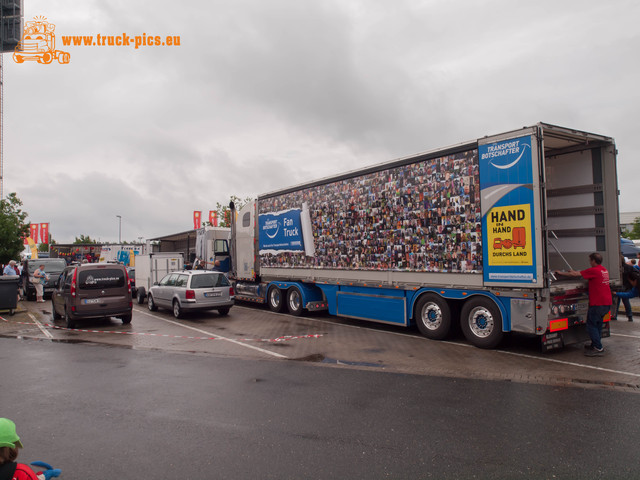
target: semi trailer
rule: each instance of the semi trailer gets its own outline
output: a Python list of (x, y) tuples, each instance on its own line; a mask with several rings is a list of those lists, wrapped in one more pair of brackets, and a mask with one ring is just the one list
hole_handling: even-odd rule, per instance
[[(495, 348), (506, 333), (515, 332), (539, 336), (544, 351), (586, 340), (587, 289), (585, 281), (560, 278), (553, 271), (589, 268), (588, 254), (601, 252), (613, 286), (621, 284), (616, 147), (611, 137), (543, 123), (383, 163), (258, 196), (232, 216), (230, 277), (235, 284), (236, 300), (266, 303), (272, 311), (301, 315), (306, 311), (327, 310), (330, 314), (402, 326), (416, 325), (423, 335), (434, 340), (445, 339), (458, 325), (470, 343), (481, 348)], [(609, 322), (604, 323), (603, 336), (609, 336)]]

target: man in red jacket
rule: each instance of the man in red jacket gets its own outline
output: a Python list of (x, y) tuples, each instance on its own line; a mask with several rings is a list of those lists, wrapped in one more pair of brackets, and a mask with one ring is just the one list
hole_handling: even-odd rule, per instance
[(609, 283), (609, 274), (605, 267), (602, 266), (602, 256), (598, 253), (593, 253), (589, 255), (591, 267), (581, 271), (556, 272), (561, 275), (572, 277), (582, 277), (588, 280), (588, 284), (589, 306), (587, 316), (587, 331), (591, 339), (591, 345), (585, 345), (585, 350), (584, 354), (587, 356), (601, 356), (605, 353), (601, 341), (601, 333), (604, 317), (610, 310), (612, 299)]

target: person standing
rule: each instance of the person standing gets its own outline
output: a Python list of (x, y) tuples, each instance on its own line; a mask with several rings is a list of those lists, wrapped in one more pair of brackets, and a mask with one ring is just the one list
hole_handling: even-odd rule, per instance
[(40, 267), (34, 272), (34, 280), (35, 278), (34, 286), (36, 290), (37, 302), (44, 303), (43, 294), (44, 296), (44, 285), (48, 278), (48, 276), (45, 271), (45, 265), (43, 264), (38, 266)]
[[(625, 312), (629, 322), (633, 322), (633, 313), (629, 298), (625, 296), (617, 296), (613, 304), (612, 320), (617, 320), (621, 300), (625, 308)], [(629, 278), (632, 272), (636, 271), (631, 264), (624, 261), (624, 256), (621, 255), (621, 264), (623, 287), (625, 292), (631, 291), (632, 287)]]
[(589, 255), (590, 268), (580, 271), (571, 270), (567, 272), (555, 272), (560, 275), (571, 277), (581, 277), (588, 280), (588, 287), (589, 305), (586, 324), (588, 333), (591, 339), (591, 343), (585, 346), (584, 356), (602, 356), (604, 353), (604, 348), (601, 342), (601, 332), (605, 315), (609, 312), (612, 304), (612, 299), (611, 290), (609, 284), (609, 273), (606, 268), (602, 265), (602, 257), (599, 253), (595, 252)]
[(15, 268), (16, 264), (15, 260), (10, 260), (8, 264), (4, 267), (3, 271), (3, 275), (12, 276), (16, 275), (16, 271)]

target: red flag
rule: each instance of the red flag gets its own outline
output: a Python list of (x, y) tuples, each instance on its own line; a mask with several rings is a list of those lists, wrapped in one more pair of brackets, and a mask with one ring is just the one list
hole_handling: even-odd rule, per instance
[(193, 216), (194, 225), (194, 229), (198, 229), (201, 228), (201, 211), (194, 211)]
[(209, 211), (209, 222), (212, 226), (216, 227), (218, 226), (217, 211)]
[(38, 243), (38, 238), (39, 224), (33, 224), (33, 222), (30, 226), (30, 237), (33, 239), (34, 243)]
[(49, 236), (48, 232), (49, 228), (49, 223), (41, 223), (40, 226), (40, 236), (42, 241), (40, 242), (43, 243), (48, 244), (49, 242)]

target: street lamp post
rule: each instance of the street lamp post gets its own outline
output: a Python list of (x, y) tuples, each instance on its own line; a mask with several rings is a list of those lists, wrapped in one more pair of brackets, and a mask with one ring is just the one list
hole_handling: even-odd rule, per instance
[(121, 215), (116, 215), (116, 216), (118, 219), (119, 227), (119, 231), (118, 242), (120, 245), (121, 241), (121, 219), (122, 219)]

